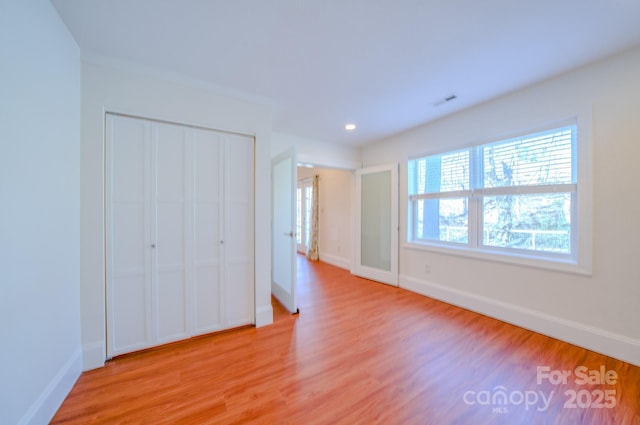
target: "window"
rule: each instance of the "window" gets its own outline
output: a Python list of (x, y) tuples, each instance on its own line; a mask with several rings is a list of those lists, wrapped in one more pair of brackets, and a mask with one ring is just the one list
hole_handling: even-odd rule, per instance
[(577, 261), (577, 243), (577, 127), (573, 124), (537, 133), (444, 153), (411, 159), (408, 164), (409, 242), (433, 246), (447, 247), (510, 255)]
[(296, 232), (297, 250), (302, 253), (307, 253), (310, 242), (311, 236), (312, 206), (313, 204), (313, 189), (312, 180), (308, 178), (297, 182), (297, 206), (296, 211), (297, 217), (296, 221), (297, 225)]

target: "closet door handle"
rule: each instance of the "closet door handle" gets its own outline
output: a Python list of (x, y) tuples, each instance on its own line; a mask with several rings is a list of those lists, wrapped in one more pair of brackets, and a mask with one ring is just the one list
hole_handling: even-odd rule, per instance
[(295, 235), (293, 234), (295, 233), (291, 232), (286, 233), (285, 231), (284, 235), (287, 236), (292, 237)]

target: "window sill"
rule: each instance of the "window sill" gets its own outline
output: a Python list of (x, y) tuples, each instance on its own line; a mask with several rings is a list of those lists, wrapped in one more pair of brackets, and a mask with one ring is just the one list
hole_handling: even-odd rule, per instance
[(547, 257), (500, 252), (455, 246), (445, 246), (426, 243), (414, 242), (404, 242), (403, 249), (431, 252), (447, 255), (470, 258), (479, 260), (495, 262), (511, 265), (524, 266), (538, 269), (554, 271), (586, 276), (592, 276), (591, 265), (580, 265), (576, 261), (569, 259), (563, 259)]

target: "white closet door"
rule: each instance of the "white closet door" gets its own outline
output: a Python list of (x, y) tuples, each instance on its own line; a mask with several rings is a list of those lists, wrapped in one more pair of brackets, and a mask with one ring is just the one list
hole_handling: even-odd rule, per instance
[(195, 334), (201, 334), (218, 330), (223, 328), (222, 312), (223, 288), (222, 266), (223, 262), (222, 254), (223, 230), (223, 175), (221, 171), (223, 167), (223, 140), (221, 134), (203, 130), (195, 130), (193, 134), (194, 188), (194, 226), (192, 236), (194, 247), (194, 298)]
[(226, 313), (227, 324), (231, 327), (254, 323), (254, 260), (253, 256), (254, 236), (254, 171), (254, 139), (246, 136), (228, 135), (225, 147), (225, 236), (224, 240), (225, 252), (225, 263), (226, 301), (224, 305), (228, 307)]
[(153, 339), (153, 317), (151, 305), (152, 278), (151, 273), (151, 229), (148, 222), (150, 183), (148, 177), (150, 169), (151, 124), (145, 121), (109, 115), (107, 119), (107, 132), (106, 227), (108, 233), (106, 239), (106, 265), (108, 321), (108, 356), (118, 353), (134, 351), (148, 346)]
[(189, 214), (187, 198), (188, 194), (187, 181), (187, 150), (186, 136), (187, 128), (175, 125), (153, 123), (153, 152), (152, 173), (154, 186), (151, 191), (152, 203), (155, 207), (155, 226), (152, 230), (152, 245), (156, 246), (152, 251), (153, 255), (152, 270), (156, 273), (153, 277), (155, 291), (154, 296), (156, 319), (157, 341), (161, 343), (185, 338), (189, 336), (187, 322), (187, 285), (186, 266), (187, 218)]
[(177, 125), (107, 114), (107, 194), (106, 205), (107, 227), (107, 311), (108, 357), (218, 330), (254, 323), (254, 138)]

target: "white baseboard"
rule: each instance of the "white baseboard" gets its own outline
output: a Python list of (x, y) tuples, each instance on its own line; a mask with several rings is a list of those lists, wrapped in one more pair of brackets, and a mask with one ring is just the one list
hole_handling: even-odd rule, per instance
[(640, 340), (614, 333), (598, 328), (533, 310), (502, 302), (486, 297), (447, 287), (441, 285), (407, 276), (400, 275), (400, 287), (417, 293), (528, 329), (629, 363), (640, 366)]
[(98, 368), (103, 367), (106, 359), (106, 347), (104, 341), (97, 341), (91, 343), (83, 344), (83, 371), (86, 371)]
[(320, 252), (319, 255), (320, 261), (343, 269), (350, 270), (351, 266), (351, 263), (350, 259), (326, 253)]
[(256, 327), (260, 327), (269, 325), (273, 323), (273, 309), (271, 305), (264, 306), (256, 308), (256, 324), (255, 322)]
[(36, 424), (46, 424), (51, 420), (71, 390), (82, 371), (82, 351), (79, 347), (75, 352), (61, 368), (58, 372), (45, 388), (40, 395), (29, 408), (19, 422), (19, 425)]
[[(88, 343), (83, 345), (83, 358), (82, 371), (86, 371), (102, 367), (104, 366), (106, 359), (106, 347), (104, 341), (94, 341), (96, 342)], [(269, 325), (273, 323), (273, 310), (270, 304), (267, 306), (261, 307), (256, 310), (256, 327), (259, 327)]]

